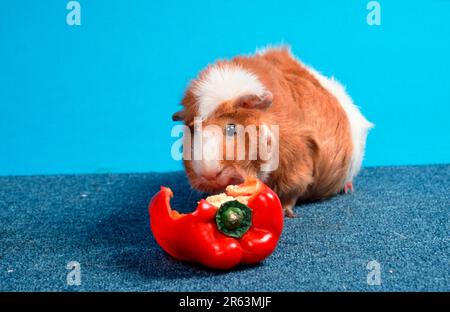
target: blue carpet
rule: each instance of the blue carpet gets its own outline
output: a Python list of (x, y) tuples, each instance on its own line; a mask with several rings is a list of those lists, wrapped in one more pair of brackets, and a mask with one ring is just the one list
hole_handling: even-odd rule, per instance
[[(175, 261), (164, 253), (156, 244), (150, 232), (147, 207), (150, 197), (163, 185), (170, 186), (174, 192), (173, 207), (185, 212), (194, 208), (201, 194), (191, 191), (182, 172), (168, 173), (15, 177), (0, 177), (0, 291), (70, 291), (93, 290), (160, 291), (322, 291), (346, 291), (433, 290), (450, 291), (450, 232), (450, 165), (435, 166), (367, 168), (362, 171), (355, 184), (356, 193), (349, 195), (340, 195), (326, 201), (303, 205), (296, 209), (298, 218), (285, 220), (285, 229), (276, 252), (260, 265), (240, 268), (231, 272), (218, 272)], [(66, 280), (68, 261), (78, 261), (81, 266), (81, 286), (68, 286)], [(368, 285), (366, 264), (373, 259), (381, 264), (381, 286)]]

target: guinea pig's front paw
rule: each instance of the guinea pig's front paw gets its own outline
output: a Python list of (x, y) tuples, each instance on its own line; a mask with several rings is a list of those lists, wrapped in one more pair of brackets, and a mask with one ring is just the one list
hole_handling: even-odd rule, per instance
[(294, 208), (296, 203), (296, 199), (290, 199), (288, 200), (282, 200), (282, 204), (285, 215), (286, 216), (290, 218), (294, 218), (295, 216)]
[(294, 207), (284, 207), (285, 216), (289, 217), (290, 218), (295, 218), (296, 216), (294, 211), (293, 210)]
[(343, 194), (350, 194), (354, 192), (354, 187), (352, 182), (350, 181), (346, 183), (343, 190), (342, 191)]

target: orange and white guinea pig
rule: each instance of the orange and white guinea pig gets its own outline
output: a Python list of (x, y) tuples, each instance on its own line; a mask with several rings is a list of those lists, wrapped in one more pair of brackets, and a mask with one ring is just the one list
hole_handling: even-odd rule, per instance
[[(195, 134), (194, 121), (200, 121), (203, 129), (208, 125), (218, 125), (223, 131), (219, 133), (202, 133), (203, 142), (201, 146), (204, 154), (214, 155), (218, 151), (223, 150), (227, 137), (235, 135), (235, 125), (257, 125), (259, 136), (266, 135), (269, 140), (277, 140), (278, 153), (277, 164), (272, 171), (262, 171), (261, 166), (269, 160), (264, 160), (247, 157), (239, 160), (222, 157), (206, 157), (202, 159), (184, 159), (184, 164), (189, 181), (194, 188), (207, 192), (217, 192), (223, 190), (228, 184), (236, 184), (249, 177), (257, 177), (272, 188), (277, 193), (288, 216), (294, 216), (293, 208), (297, 202), (323, 199), (343, 191), (353, 190), (352, 181), (359, 171), (363, 160), (366, 139), (369, 129), (373, 126), (363, 115), (339, 82), (325, 77), (315, 70), (306, 66), (293, 56), (288, 47), (267, 48), (250, 56), (238, 56), (230, 60), (220, 60), (204, 69), (189, 85), (182, 101), (183, 109), (173, 115), (173, 121), (183, 121)], [(278, 125), (278, 136), (264, 134), (261, 125)], [(244, 150), (250, 142), (246, 140), (234, 143), (237, 150), (239, 144), (244, 144)]]

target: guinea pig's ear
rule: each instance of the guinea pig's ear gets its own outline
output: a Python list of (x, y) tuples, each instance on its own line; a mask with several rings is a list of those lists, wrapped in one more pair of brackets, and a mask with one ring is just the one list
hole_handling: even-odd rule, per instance
[(177, 112), (172, 115), (172, 120), (175, 121), (184, 121), (185, 115), (185, 111), (183, 110)]
[(273, 94), (269, 91), (265, 91), (262, 95), (250, 94), (244, 95), (240, 97), (236, 100), (235, 105), (238, 106), (245, 108), (252, 108), (264, 110), (268, 109), (272, 104), (273, 98)]

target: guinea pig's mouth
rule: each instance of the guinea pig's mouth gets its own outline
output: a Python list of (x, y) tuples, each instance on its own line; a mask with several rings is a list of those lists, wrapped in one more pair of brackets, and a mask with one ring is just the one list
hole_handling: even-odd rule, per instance
[(192, 183), (194, 187), (202, 191), (210, 193), (218, 193), (223, 192), (228, 185), (237, 185), (245, 182), (245, 178), (236, 172), (231, 173), (227, 170), (225, 170), (214, 179), (208, 179), (202, 176), (196, 178)]
[(244, 179), (239, 177), (234, 177), (221, 181), (216, 181), (208, 180), (202, 177), (193, 185), (200, 190), (213, 194), (223, 192), (228, 185), (236, 185), (240, 184), (244, 182)]

